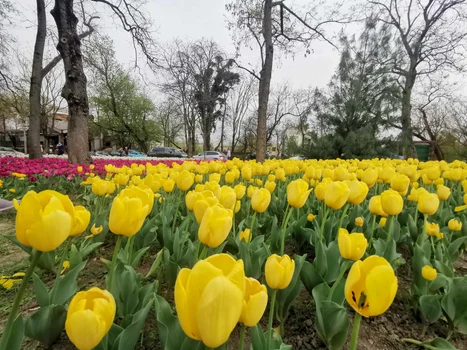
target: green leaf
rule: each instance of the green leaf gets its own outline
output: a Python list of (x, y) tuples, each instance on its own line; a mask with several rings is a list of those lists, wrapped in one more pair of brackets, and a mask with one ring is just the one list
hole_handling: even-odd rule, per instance
[(24, 337), (24, 324), (23, 319), (21, 314), (19, 314), (15, 320), (14, 320), (9, 339), (8, 340), (6, 344), (5, 349), (12, 350), (17, 350), (21, 349), (22, 342)]
[(79, 274), (84, 268), (86, 265), (87, 261), (84, 261), (68, 272), (58, 283), (54, 288), (57, 288), (56, 292), (54, 293), (52, 288), (52, 296), (53, 294), (55, 299), (51, 300), (51, 304), (62, 305), (66, 303), (78, 290), (77, 285), (77, 278)]
[(40, 307), (45, 307), (49, 305), (50, 303), (50, 298), (49, 293), (46, 287), (42, 281), (38, 276), (37, 274), (33, 273), (33, 281), (36, 298)]
[(81, 260), (83, 260), (90, 254), (104, 243), (102, 242), (96, 242), (88, 245), (82, 249), (80, 251)]
[(458, 259), (460, 254), (459, 249), (462, 244), (467, 241), (467, 237), (460, 237), (455, 240), (449, 245), (448, 250), (451, 261), (453, 264)]
[(316, 268), (316, 269), (320, 276), (324, 277), (326, 274), (328, 270), (326, 251), (326, 248), (323, 242), (318, 242), (316, 248), (316, 256), (313, 262), (313, 264)]
[(50, 305), (46, 307), (42, 307), (29, 318), (25, 321), (25, 335), (42, 343), (48, 349), (58, 338), (64, 329), (67, 311), (63, 305)]
[(462, 278), (455, 278), (450, 281), (448, 288), (448, 290), (444, 296), (441, 301), (441, 305), (445, 315), (453, 325), (456, 331), (463, 334), (467, 334), (467, 308), (464, 306), (467, 305), (467, 276)]
[(422, 314), (424, 318), (427, 322), (432, 323), (436, 322), (441, 317), (442, 313), (440, 301), (439, 297), (435, 295), (423, 295), (419, 300), (420, 307)]
[(71, 268), (73, 268), (79, 265), (82, 261), (81, 255), (77, 248), (74, 244), (72, 244), (69, 254), (69, 260)]
[(143, 248), (133, 254), (132, 259), (131, 266), (133, 267), (137, 267), (140, 263), (141, 260), (143, 256), (150, 248), (150, 246)]
[(168, 303), (162, 296), (156, 295), (154, 300), (155, 306), (156, 315), (158, 326), (159, 338), (163, 345), (165, 350), (180, 349), (183, 343), (187, 337), (183, 331), (180, 325), (179, 321), (177, 317), (173, 315), (171, 307)]
[(254, 327), (253, 326), (250, 330), (251, 344), (253, 350), (262, 350), (266, 349), (266, 339), (264, 334), (259, 323)]
[(134, 349), (144, 325), (146, 319), (150, 309), (152, 305), (152, 299), (145, 307), (134, 314), (132, 323), (118, 335), (112, 347), (113, 350), (121, 350)]
[(448, 341), (444, 339), (440, 338), (436, 338), (428, 342), (423, 343), (423, 345), (426, 345), (431, 346), (430, 350), (433, 350), (433, 347), (439, 350), (459, 350)]
[(342, 348), (346, 342), (349, 326), (349, 321), (348, 316), (344, 307), (332, 301), (325, 300), (320, 302), (320, 307), (317, 306), (316, 321), (316, 328), (321, 338), (330, 350), (337, 350)]
[(309, 292), (311, 295), (314, 288), (325, 281), (319, 274), (315, 266), (309, 262), (305, 261), (302, 267), (302, 268), (300, 276), (303, 283), (308, 292)]

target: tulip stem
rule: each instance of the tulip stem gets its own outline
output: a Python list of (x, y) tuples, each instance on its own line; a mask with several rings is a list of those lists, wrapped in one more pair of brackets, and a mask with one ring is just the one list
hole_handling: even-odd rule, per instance
[(126, 244), (125, 249), (127, 264), (130, 265), (131, 265), (131, 259), (133, 251), (134, 237), (135, 236), (130, 236), (132, 237), (129, 237)]
[(272, 294), (269, 317), (268, 322), (268, 328), (267, 345), (266, 349), (269, 350), (273, 331), (272, 327), (274, 315), (275, 303), (277, 294), (277, 290), (275, 288), (272, 293)]
[(332, 287), (329, 294), (328, 300), (332, 301), (332, 298), (333, 294), (339, 283), (343, 277), (348, 268), (350, 263), (351, 263), (350, 261), (346, 260), (343, 264), (339, 275), (336, 280), (332, 286)]
[(329, 213), (329, 209), (327, 206), (324, 212), (324, 215), (321, 223), (320, 232), (320, 242), (322, 242), (323, 238), (324, 229), (326, 220)]
[[(257, 212), (255, 211), (252, 218), (250, 225), (251, 226), (250, 230), (250, 234), (251, 238), (253, 238), (253, 234), (255, 221), (256, 220)], [(248, 242), (249, 244), (249, 241)]]
[(350, 345), (350, 350), (357, 350), (358, 337), (361, 320), (362, 316), (358, 313), (355, 314), (352, 333)]
[(412, 339), (405, 338), (400, 340), (405, 343), (409, 343), (417, 345), (426, 349), (433, 350), (437, 350), (440, 348), (432, 346), (423, 343), (423, 342)]
[(120, 250), (121, 246), (122, 236), (120, 235), (119, 234), (117, 240), (113, 255), (109, 273), (109, 276), (107, 289), (110, 291), (112, 291), (112, 286), (113, 278), (115, 270), (117, 258), (117, 256)]
[(175, 232), (176, 220), (177, 219), (178, 211), (181, 199), (182, 192), (183, 191), (179, 190), (179, 194), (177, 198), (177, 202), (175, 211), (173, 221), (172, 231), (174, 235)]
[(239, 350), (243, 350), (244, 348), (244, 343), (246, 330), (246, 326), (244, 324), (241, 326), (240, 337), (239, 346), (238, 348)]
[(349, 203), (346, 203), (344, 206), (344, 208), (339, 222), (338, 231), (341, 227), (342, 228), (343, 221), (345, 216), (346, 216), (349, 206)]
[(56, 277), (53, 288), (52, 289), (51, 302), (53, 303), (55, 298), (56, 292), (60, 278), (62, 269), (63, 268), (63, 264), (65, 260), (65, 257), (67, 253), (70, 249), (72, 241), (72, 237), (68, 237), (66, 245), (62, 253), (61, 257), (56, 273)]
[(204, 246), (202, 251), (200, 255), (198, 260), (201, 260), (205, 258), (208, 250), (208, 246)]
[(421, 246), (422, 246), (425, 233), (426, 235), (427, 233), (426, 228), (427, 224), (427, 220), (428, 216), (427, 214), (424, 214), (424, 220), (422, 234), (420, 235), (417, 243)]
[(371, 229), (369, 240), (369, 248), (371, 248), (372, 247), (374, 231), (375, 229), (376, 219), (376, 215), (373, 215), (373, 217)]
[(32, 259), (28, 268), (24, 276), (19, 289), (17, 293), (11, 310), (0, 341), (0, 350), (7, 350), (9, 338), (13, 329), (13, 324), (17, 317), (18, 311), (26, 288), (29, 280), (43, 252), (33, 250), (31, 255)]
[(387, 242), (389, 242), (391, 238), (392, 234), (393, 226), (394, 216), (391, 215), (389, 219), (388, 233), (387, 238)]
[(281, 255), (285, 254), (284, 253), (285, 247), (285, 242), (287, 227), (289, 221), (293, 210), (292, 208), (288, 207), (288, 211), (283, 227), (281, 241)]

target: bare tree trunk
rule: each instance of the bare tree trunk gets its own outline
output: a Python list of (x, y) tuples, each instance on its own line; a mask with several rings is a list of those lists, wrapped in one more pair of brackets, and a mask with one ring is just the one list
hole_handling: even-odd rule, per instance
[(263, 35), (265, 42), (265, 60), (261, 72), (261, 77), (259, 85), (259, 93), (258, 116), (257, 131), (256, 154), (256, 160), (259, 162), (264, 162), (266, 153), (267, 125), (267, 112), (273, 64), (273, 53), (272, 30), (272, 0), (265, 0), (264, 6), (263, 27)]
[(57, 47), (62, 57), (64, 64), (66, 79), (62, 92), (62, 96), (67, 100), (69, 112), (67, 145), (68, 149), (68, 158), (71, 163), (90, 163), (92, 160), (89, 154), (88, 133), (89, 106), (86, 85), (87, 81), (84, 73), (81, 49), (81, 43), (77, 33), (77, 24), (78, 20), (73, 11), (73, 0), (55, 0), (55, 5), (51, 13), (55, 20), (58, 29), (59, 39)]
[(42, 158), (42, 154), (40, 148), (41, 109), (41, 96), (42, 74), (43, 57), (46, 35), (46, 23), (45, 0), (37, 0), (37, 14), (38, 24), (35, 44), (34, 49), (29, 98), (29, 124), (27, 144), (30, 159), (37, 159)]
[(402, 93), (402, 102), (401, 123), (402, 129), (401, 138), (401, 142), (403, 155), (407, 158), (416, 156), (415, 149), (413, 143), (413, 134), (411, 118), (411, 97), (413, 88), (415, 81), (415, 76), (413, 76), (409, 73), (405, 80), (405, 84)]

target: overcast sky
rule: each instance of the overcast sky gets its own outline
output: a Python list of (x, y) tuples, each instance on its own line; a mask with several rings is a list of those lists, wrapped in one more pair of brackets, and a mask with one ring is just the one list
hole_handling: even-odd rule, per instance
[[(154, 22), (154, 38), (160, 42), (168, 42), (175, 38), (194, 40), (202, 38), (211, 38), (215, 41), (227, 52), (233, 54), (234, 50), (231, 33), (227, 28), (227, 12), (224, 6), (230, 1), (224, 0), (149, 0), (145, 6)], [(322, 87), (327, 84), (335, 69), (339, 59), (339, 54), (332, 46), (325, 42), (315, 41), (311, 48), (313, 52), (305, 58), (301, 52), (294, 57), (278, 57), (275, 62), (275, 68), (273, 72), (273, 84), (286, 81), (297, 88), (304, 88), (310, 86)], [(134, 55), (130, 35), (119, 28), (119, 23), (112, 17), (111, 12), (102, 5), (92, 5), (91, 10), (97, 12), (101, 18), (96, 21), (98, 30), (107, 34), (114, 40), (118, 59), (123, 63), (130, 65), (134, 60)], [(17, 39), (17, 48), (27, 56), (31, 56), (35, 38), (35, 1), (29, 0), (20, 0), (16, 4), (20, 12), (20, 17), (14, 21), (12, 30)], [(242, 64), (255, 66), (259, 61), (258, 52), (244, 47), (240, 60)], [(287, 1), (288, 5), (297, 8), (309, 4), (310, 0)], [(48, 14), (48, 25), (53, 33), (55, 29), (53, 18)], [(328, 29), (330, 36), (335, 35), (340, 28), (335, 26)], [(53, 46), (49, 51), (49, 55), (57, 54)], [(52, 6), (54, 1), (48, 1), (48, 12)]]

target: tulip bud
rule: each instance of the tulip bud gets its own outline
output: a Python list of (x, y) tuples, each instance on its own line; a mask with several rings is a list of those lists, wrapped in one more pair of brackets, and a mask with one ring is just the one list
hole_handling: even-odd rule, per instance
[(252, 237), (251, 232), (249, 228), (247, 228), (240, 232), (239, 237), (240, 241), (243, 240), (246, 242), (244, 243), (249, 243)]
[(420, 195), (418, 201), (418, 210), (422, 213), (426, 215), (431, 215), (435, 214), (438, 209), (439, 205), (439, 199), (437, 195), (433, 193), (432, 193), (427, 192)]
[(355, 261), (360, 259), (364, 254), (367, 248), (368, 244), (367, 240), (362, 233), (356, 233), (350, 234), (346, 229), (340, 228), (338, 234), (338, 244), (340, 253), (343, 258), (346, 259)]
[(307, 215), (307, 221), (312, 222), (316, 217), (316, 215), (315, 215), (311, 213)]
[(448, 223), (448, 228), (453, 231), (460, 231), (462, 228), (462, 222), (456, 219), (450, 219)]
[(207, 208), (202, 218), (198, 232), (198, 237), (201, 242), (207, 246), (215, 248), (222, 244), (227, 237), (232, 227), (232, 211), (218, 206), (213, 206)]
[(288, 204), (293, 207), (298, 208), (303, 207), (308, 197), (312, 190), (312, 189), (308, 190), (309, 184), (302, 179), (298, 179), (290, 182), (287, 187), (287, 196)]
[(358, 227), (362, 227), (364, 225), (364, 221), (363, 217), (357, 217), (355, 220), (355, 225)]
[(325, 194), (325, 202), (327, 206), (335, 210), (341, 209), (347, 201), (350, 192), (349, 188), (346, 183), (337, 181), (333, 182), (327, 186)]
[(443, 185), (439, 185), (437, 188), (437, 194), (439, 199), (442, 200), (448, 200), (451, 194), (451, 191), (449, 187)]
[(75, 224), (70, 233), (70, 236), (75, 236), (80, 234), (84, 232), (87, 228), (89, 224), (91, 216), (91, 214), (85, 207), (81, 206), (75, 206)]
[(369, 189), (366, 183), (364, 182), (356, 181), (352, 181), (349, 186), (349, 196), (347, 200), (349, 204), (350, 203), (355, 205), (359, 205), (360, 204), (365, 200), (368, 193)]
[(191, 188), (194, 182), (194, 174), (187, 171), (188, 170), (183, 170), (180, 174), (177, 179), (177, 186), (180, 190), (185, 191), (186, 191)]
[(294, 273), (295, 265), (295, 261), (291, 259), (288, 255), (284, 255), (281, 257), (275, 254), (269, 256), (266, 262), (265, 269), (266, 281), (268, 285), (271, 289), (283, 289), (287, 288), (291, 281)]
[(428, 265), (424, 265), (422, 269), (422, 274), (423, 278), (429, 281), (431, 281), (435, 280), (437, 276), (437, 270)]
[(403, 208), (403, 203), (404, 205), (403, 199), (399, 193), (391, 189), (384, 191), (381, 195), (381, 204), (383, 211), (389, 215), (393, 215), (394, 216), (400, 214)]
[(251, 198), (251, 205), (252, 209), (259, 213), (262, 213), (266, 211), (271, 201), (271, 193), (267, 190), (263, 188), (262, 188), (255, 191)]

